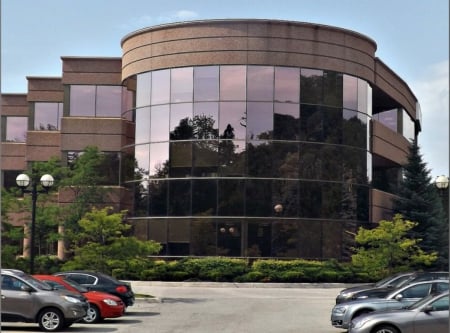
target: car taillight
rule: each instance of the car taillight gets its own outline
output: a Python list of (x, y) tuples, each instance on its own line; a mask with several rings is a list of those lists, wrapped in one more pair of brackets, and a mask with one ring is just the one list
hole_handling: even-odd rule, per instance
[(120, 286), (116, 287), (116, 291), (119, 293), (126, 293), (128, 291), (127, 287), (122, 285), (123, 286)]

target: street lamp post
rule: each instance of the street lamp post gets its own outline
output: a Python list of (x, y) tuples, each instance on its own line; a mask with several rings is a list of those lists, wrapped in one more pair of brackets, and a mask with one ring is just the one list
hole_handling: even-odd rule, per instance
[[(30, 274), (34, 274), (34, 259), (35, 255), (34, 251), (35, 237), (35, 227), (36, 211), (36, 207), (37, 197), (39, 193), (48, 193), (50, 187), (53, 185), (54, 181), (53, 177), (49, 174), (44, 174), (40, 179), (40, 183), (43, 189), (44, 190), (38, 190), (37, 187), (38, 183), (35, 179), (31, 179), (27, 174), (21, 174), (17, 176), (16, 181), (17, 185), (22, 189), (22, 193), (31, 193), (32, 202), (31, 219), (31, 228), (29, 236), (30, 238)], [(27, 189), (31, 182), (31, 189), (29, 190)]]

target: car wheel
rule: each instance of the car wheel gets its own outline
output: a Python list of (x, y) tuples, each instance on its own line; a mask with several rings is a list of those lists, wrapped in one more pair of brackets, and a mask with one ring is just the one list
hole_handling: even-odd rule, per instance
[(83, 319), (82, 321), (85, 323), (91, 324), (92, 323), (96, 323), (100, 321), (101, 319), (100, 311), (99, 310), (97, 306), (93, 304), (90, 304), (90, 306), (88, 310), (87, 309), (87, 314)]
[(41, 330), (49, 332), (61, 330), (64, 326), (64, 319), (63, 315), (58, 309), (52, 308), (48, 308), (41, 311), (38, 318), (38, 323)]
[(390, 325), (382, 325), (377, 327), (370, 333), (400, 333), (400, 331), (396, 328)]

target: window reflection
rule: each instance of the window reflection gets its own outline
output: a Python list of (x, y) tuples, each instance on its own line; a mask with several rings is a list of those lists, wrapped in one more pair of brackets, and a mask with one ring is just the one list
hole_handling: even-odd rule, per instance
[(393, 110), (389, 110), (378, 113), (373, 115), (373, 118), (389, 128), (394, 131), (397, 132), (398, 127), (397, 122), (398, 124), (398, 118), (397, 120), (398, 114), (398, 110), (396, 109), (391, 109)]
[(193, 114), (192, 103), (184, 103), (180, 104), (175, 104), (171, 105), (170, 116), (170, 140), (183, 140), (192, 139), (194, 135), (192, 120)]
[(97, 86), (96, 95), (96, 116), (101, 117), (121, 117), (122, 93), (122, 86)]
[(187, 67), (185, 68), (177, 68), (171, 70), (171, 87), (170, 85), (171, 93), (171, 103), (186, 102), (192, 102), (193, 96), (193, 67)]
[(297, 68), (275, 67), (275, 85), (274, 100), (278, 102), (284, 102), (299, 103), (300, 91), (300, 70)]
[(164, 178), (168, 176), (169, 170), (168, 171), (169, 163), (169, 142), (164, 142), (162, 143), (152, 143), (150, 146), (150, 164), (149, 169), (151, 177)]
[(300, 92), (300, 99), (301, 103), (316, 104), (321, 104), (323, 100), (323, 70), (305, 69), (301, 68), (301, 77), (300, 81), (301, 85)]
[(135, 173), (141, 174), (141, 178), (148, 178), (149, 172), (149, 159), (150, 161), (149, 154), (149, 146), (150, 145), (147, 144), (143, 145), (136, 145), (135, 148), (135, 152), (136, 166)]
[(220, 66), (220, 99), (223, 101), (246, 101), (246, 66)]
[(63, 103), (47, 102), (36, 102), (34, 105), (34, 130), (42, 130), (55, 131), (60, 129), (60, 121), (63, 114)]
[(151, 105), (168, 103), (170, 99), (170, 70), (160, 70), (152, 72), (151, 87)]
[(144, 143), (148, 143), (150, 138), (150, 109), (149, 107), (146, 107), (142, 108), (137, 108), (135, 114), (136, 114), (135, 129), (135, 143), (137, 144)]
[(245, 139), (246, 137), (247, 116), (246, 109), (246, 102), (220, 102), (219, 134), (227, 138), (241, 139)]
[(2, 122), (6, 127), (6, 131), (2, 132), (2, 142), (26, 142), (27, 131), (28, 125), (28, 117), (23, 117), (7, 116), (2, 118)]
[(96, 87), (89, 85), (70, 85), (70, 116), (95, 116), (95, 91)]
[(247, 99), (250, 101), (273, 101), (274, 87), (274, 67), (270, 66), (248, 66), (247, 81)]
[(271, 139), (273, 131), (273, 103), (251, 102), (247, 102), (247, 140), (254, 140), (258, 139), (263, 140)]
[(165, 141), (169, 140), (169, 105), (161, 105), (157, 106), (152, 106), (151, 109), (150, 137), (151, 142)]
[(194, 101), (219, 101), (219, 66), (204, 66), (202, 67), (194, 67)]
[(358, 102), (358, 81), (356, 77), (353, 77), (348, 75), (344, 75), (343, 78), (343, 107), (348, 109), (357, 110)]
[(200, 103), (194, 103), (194, 137), (197, 139), (213, 139), (218, 138), (218, 121), (219, 117), (218, 112), (219, 112), (218, 108), (219, 106), (217, 102), (202, 102)]
[(139, 74), (137, 77), (136, 99), (136, 107), (145, 106), (151, 105), (150, 104), (151, 80), (151, 72), (146, 72), (148, 73)]

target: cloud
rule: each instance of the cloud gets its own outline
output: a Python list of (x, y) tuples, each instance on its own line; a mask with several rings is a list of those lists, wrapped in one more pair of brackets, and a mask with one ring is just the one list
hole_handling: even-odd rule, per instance
[(139, 17), (134, 17), (126, 23), (120, 25), (120, 29), (124, 31), (130, 31), (145, 28), (151, 26), (160, 24), (176, 22), (190, 20), (197, 18), (199, 16), (198, 13), (190, 10), (177, 10), (179, 11), (169, 12), (157, 16), (143, 15)]
[(437, 176), (441, 174), (449, 176), (449, 60), (431, 65), (420, 80), (415, 81), (410, 84), (411, 88), (418, 99), (422, 110), (422, 131), (419, 135), (419, 143), (424, 160), (428, 165), (432, 176)]

